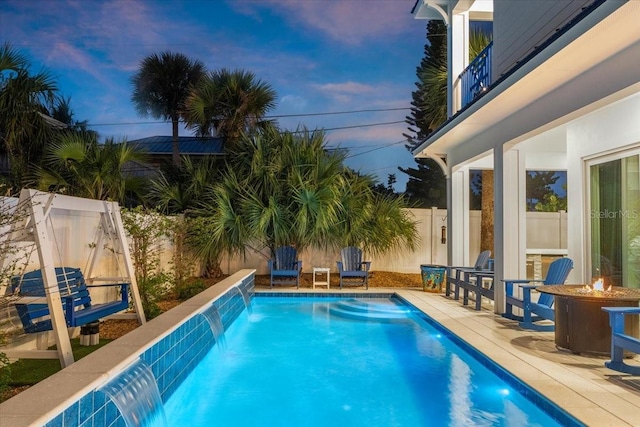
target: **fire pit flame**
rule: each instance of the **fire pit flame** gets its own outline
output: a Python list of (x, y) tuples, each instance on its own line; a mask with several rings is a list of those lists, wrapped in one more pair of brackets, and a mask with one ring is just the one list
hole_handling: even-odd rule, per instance
[(595, 281), (592, 285), (585, 285), (583, 289), (583, 293), (609, 292), (611, 292), (612, 288), (611, 284), (608, 288), (605, 289), (604, 284), (604, 280), (601, 278)]
[(593, 283), (593, 290), (596, 291), (603, 291), (604, 289), (604, 283), (602, 278), (600, 278)]

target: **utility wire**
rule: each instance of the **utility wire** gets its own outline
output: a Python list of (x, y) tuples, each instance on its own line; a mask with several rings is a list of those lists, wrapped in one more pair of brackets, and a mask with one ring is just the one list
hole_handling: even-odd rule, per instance
[[(366, 124), (345, 126), (329, 128), (319, 128), (316, 130), (326, 131), (330, 131), (339, 130), (360, 128), (380, 126), (384, 126), (402, 123), (406, 123), (403, 119), (398, 121), (371, 123)], [(102, 124), (88, 124), (89, 127), (102, 126), (132, 125), (141, 124), (159, 124), (170, 123), (168, 122), (133, 122), (131, 123), (124, 123)], [(288, 131), (294, 134), (298, 133), (302, 133), (307, 132), (304, 130), (299, 130), (295, 131)], [(312, 131), (310, 128), (306, 131)]]
[(281, 115), (265, 116), (265, 118), (281, 118), (294, 117), (317, 116), (335, 115), (350, 114), (370, 112), (380, 112), (395, 111), (410, 110), (410, 107), (399, 107), (397, 108), (373, 109), (366, 109), (345, 111), (331, 112), (310, 113), (304, 114), (287, 114)]
[[(263, 118), (268, 119), (278, 118), (299, 117), (314, 117), (319, 116), (340, 115), (373, 112), (380, 112), (397, 111), (410, 110), (410, 107), (400, 107), (396, 108), (368, 109), (350, 110), (331, 112), (324, 112), (300, 114), (289, 114), (266, 116)], [(172, 122), (168, 120), (161, 121), (148, 121), (128, 122), (106, 123), (88, 123), (89, 126), (122, 126), (127, 125), (150, 124), (167, 124)], [(182, 120), (179, 120), (180, 123), (186, 123)]]
[(365, 154), (386, 148), (403, 143), (407, 142), (409, 140), (405, 138), (405, 139), (396, 142), (390, 143), (380, 147), (375, 148), (362, 152), (346, 156), (346, 158), (352, 158), (361, 155)]

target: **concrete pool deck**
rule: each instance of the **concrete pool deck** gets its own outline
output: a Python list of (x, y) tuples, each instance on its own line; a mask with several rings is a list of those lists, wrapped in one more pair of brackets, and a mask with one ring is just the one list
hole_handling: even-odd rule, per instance
[[(608, 358), (583, 356), (556, 349), (553, 332), (539, 332), (520, 329), (517, 322), (505, 319), (493, 313), (493, 308), (487, 304), (481, 311), (475, 311), (471, 306), (463, 306), (461, 302), (446, 298), (443, 294), (429, 293), (418, 290), (407, 290), (395, 288), (371, 288), (367, 291), (360, 288), (347, 288), (343, 292), (379, 293), (384, 292), (396, 293), (426, 313), (452, 332), (587, 425), (600, 427), (609, 426), (640, 426), (640, 378), (619, 373), (605, 368), (604, 363)], [(278, 292), (324, 292), (317, 289), (277, 289)], [(273, 291), (272, 289), (256, 288), (256, 293)], [(339, 289), (332, 289), (328, 292), (339, 293)]]

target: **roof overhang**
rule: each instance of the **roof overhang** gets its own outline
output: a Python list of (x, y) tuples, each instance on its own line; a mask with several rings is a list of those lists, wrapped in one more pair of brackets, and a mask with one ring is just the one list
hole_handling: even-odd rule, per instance
[(493, 20), (493, 0), (459, 0), (456, 2), (451, 2), (448, 0), (417, 0), (411, 11), (416, 19), (437, 20), (443, 20), (448, 25), (449, 8), (452, 7), (454, 13), (469, 13), (469, 19), (473, 21)]
[(68, 125), (53, 118), (48, 115), (38, 112), (38, 113), (45, 121), (49, 126), (55, 129), (63, 129), (68, 128)]
[[(467, 156), (480, 154), (500, 143), (517, 143), (519, 138), (563, 120), (569, 120), (579, 113), (584, 114), (589, 108), (594, 109), (628, 95), (630, 91), (636, 90), (640, 79), (640, 67), (636, 66), (640, 53), (640, 1), (606, 1), (601, 5), (509, 75), (499, 81), (486, 93), (446, 122), (413, 151), (415, 157), (446, 157), (459, 146), (472, 144), (477, 149), (467, 150)], [(448, 159), (450, 165), (457, 163), (462, 159)]]

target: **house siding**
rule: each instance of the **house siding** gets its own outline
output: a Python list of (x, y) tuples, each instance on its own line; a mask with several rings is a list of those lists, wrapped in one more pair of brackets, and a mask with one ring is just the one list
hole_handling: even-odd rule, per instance
[(536, 0), (530, 1), (496, 0), (494, 4), (494, 18), (493, 35), (494, 39), (493, 62), (493, 80), (495, 81), (517, 64), (520, 60), (530, 54), (540, 45), (566, 24), (594, 0)]

